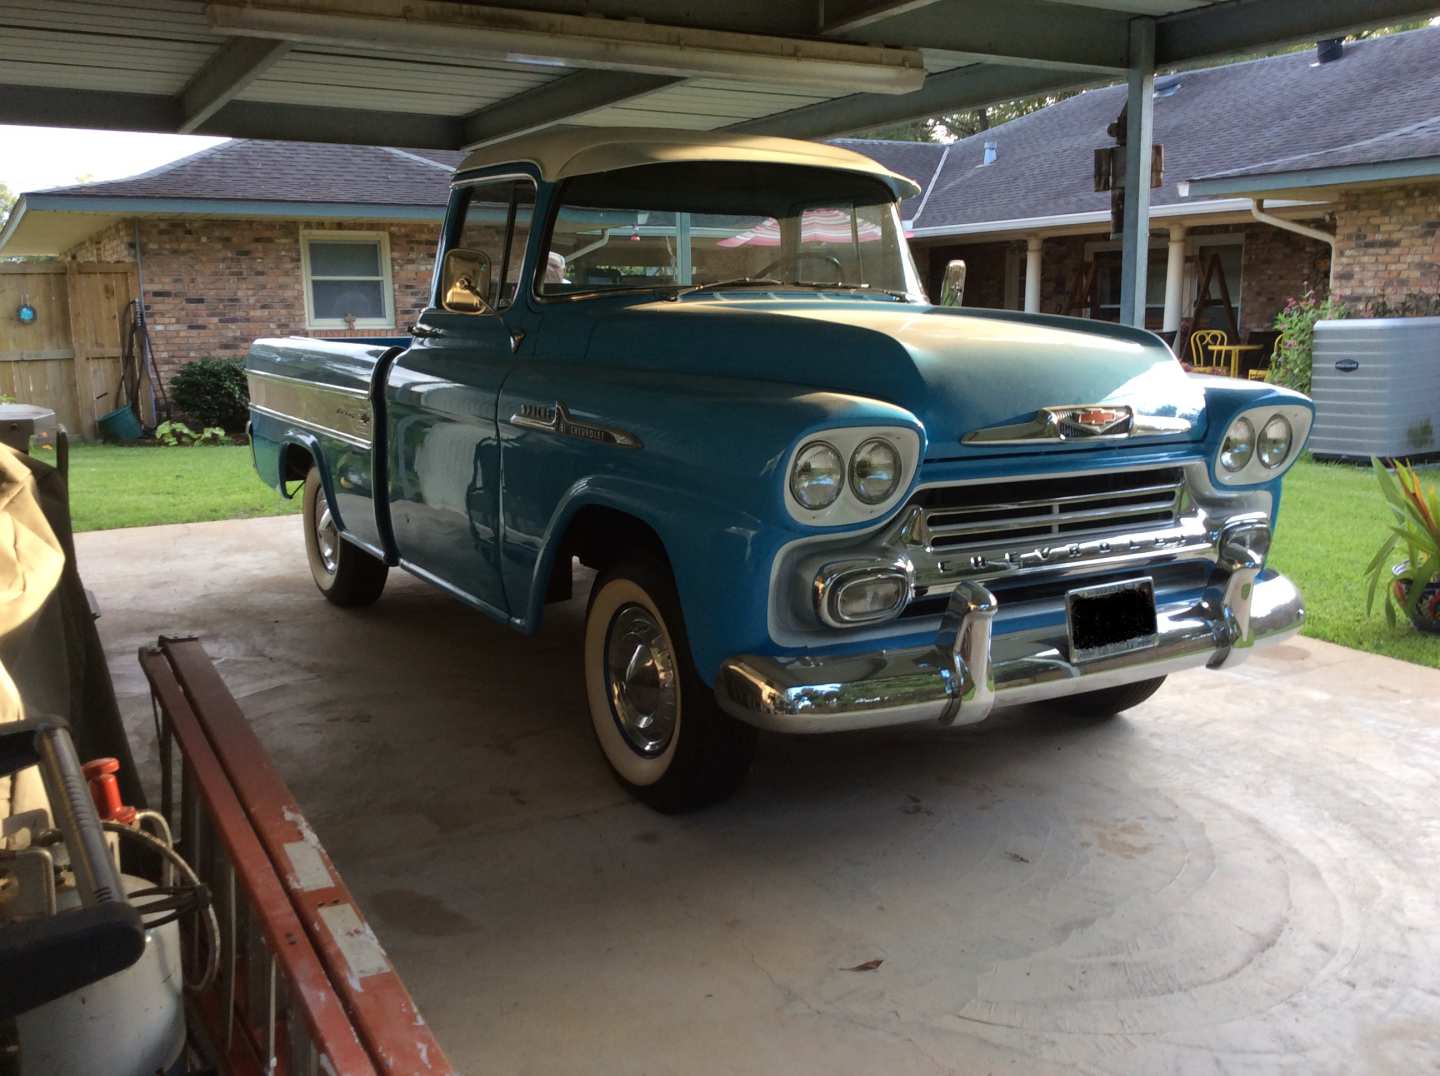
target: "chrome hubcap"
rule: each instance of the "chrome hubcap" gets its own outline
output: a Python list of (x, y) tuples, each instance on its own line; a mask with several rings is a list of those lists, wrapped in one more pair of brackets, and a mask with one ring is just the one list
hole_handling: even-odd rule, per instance
[(652, 614), (642, 606), (629, 604), (617, 611), (610, 624), (605, 653), (606, 686), (613, 716), (628, 745), (642, 756), (653, 757), (663, 753), (673, 737), (678, 717), (678, 685), (676, 661), (668, 639)]
[(317, 496), (319, 510), (314, 525), (318, 553), (326, 573), (332, 575), (336, 572), (338, 561), (338, 532), (329, 506), (322, 490)]

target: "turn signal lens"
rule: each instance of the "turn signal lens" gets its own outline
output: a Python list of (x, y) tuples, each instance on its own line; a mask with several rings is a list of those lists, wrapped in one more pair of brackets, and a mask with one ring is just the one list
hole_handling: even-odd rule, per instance
[(861, 623), (886, 618), (898, 610), (907, 597), (908, 581), (902, 576), (887, 573), (886, 575), (862, 577), (842, 585), (834, 599), (834, 610), (836, 619), (848, 623)]
[(815, 441), (804, 446), (796, 456), (789, 481), (789, 488), (796, 502), (806, 509), (819, 510), (829, 507), (838, 499), (845, 483), (845, 464), (838, 451), (826, 441)]
[(1259, 436), (1256, 451), (1261, 462), (1267, 469), (1275, 469), (1282, 465), (1289, 455), (1293, 441), (1293, 433), (1291, 425), (1283, 416), (1275, 415), (1264, 426)]
[(857, 447), (850, 461), (850, 485), (856, 496), (865, 504), (874, 505), (882, 503), (894, 493), (900, 482), (902, 463), (899, 453), (889, 442), (879, 439), (871, 439)]
[(1219, 458), (1222, 467), (1233, 473), (1241, 470), (1250, 462), (1255, 450), (1255, 434), (1254, 427), (1248, 419), (1242, 417), (1235, 420), (1226, 433), (1220, 449)]

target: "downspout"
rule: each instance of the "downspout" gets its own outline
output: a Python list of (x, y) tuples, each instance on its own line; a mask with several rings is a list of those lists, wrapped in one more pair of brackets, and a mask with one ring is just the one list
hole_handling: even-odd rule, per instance
[(1273, 215), (1264, 211), (1264, 200), (1260, 198), (1251, 198), (1251, 212), (1255, 220), (1273, 227), (1325, 243), (1329, 246), (1331, 251), (1330, 266), (1330, 275), (1327, 281), (1327, 291), (1332, 291), (1337, 235)]

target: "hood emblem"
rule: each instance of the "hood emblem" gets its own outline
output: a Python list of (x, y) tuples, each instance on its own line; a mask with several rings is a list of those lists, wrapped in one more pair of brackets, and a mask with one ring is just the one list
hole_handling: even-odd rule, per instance
[(1114, 408), (1091, 406), (1049, 409), (1056, 418), (1062, 440), (1077, 437), (1094, 437), (1114, 435), (1128, 435), (1133, 424), (1133, 411), (1130, 407)]
[(1062, 441), (1124, 438), (1134, 436), (1161, 436), (1189, 433), (1192, 424), (1186, 419), (1138, 415), (1130, 405), (1082, 404), (1041, 408), (1024, 422), (986, 427), (966, 434), (962, 439), (963, 443), (1008, 444), (1041, 441)]

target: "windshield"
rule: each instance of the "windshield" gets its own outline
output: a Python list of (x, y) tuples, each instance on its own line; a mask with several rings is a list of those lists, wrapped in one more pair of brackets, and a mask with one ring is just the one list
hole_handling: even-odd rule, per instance
[(540, 263), (539, 294), (548, 296), (645, 290), (748, 286), (753, 282), (809, 288), (846, 288), (920, 300), (923, 296), (889, 189), (873, 177), (829, 169), (737, 162), (646, 165), (571, 179), (561, 189), (558, 208)]

